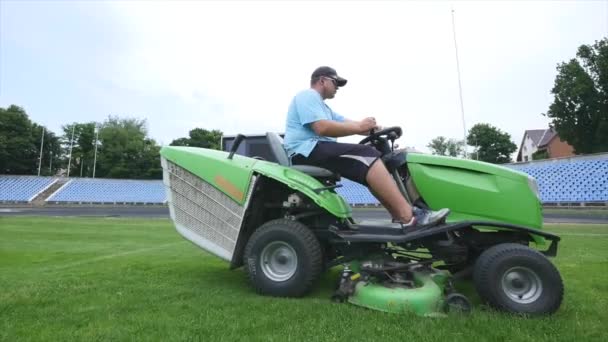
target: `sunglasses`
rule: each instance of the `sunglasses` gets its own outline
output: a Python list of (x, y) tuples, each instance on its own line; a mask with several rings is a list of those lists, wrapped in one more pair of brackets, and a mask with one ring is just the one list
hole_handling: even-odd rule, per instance
[(324, 77), (321, 78), (325, 79), (329, 79), (328, 80), (332, 81), (332, 82), (336, 88), (338, 87), (337, 82), (337, 80), (333, 78), (329, 77), (322, 76)]

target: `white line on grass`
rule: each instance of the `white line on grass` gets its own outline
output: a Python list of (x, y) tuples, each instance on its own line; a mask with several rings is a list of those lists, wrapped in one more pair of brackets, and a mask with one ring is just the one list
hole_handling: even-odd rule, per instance
[(52, 271), (61, 270), (86, 264), (100, 261), (124, 256), (134, 254), (156, 250), (184, 243), (186, 241), (182, 241), (178, 242), (170, 243), (151, 247), (110, 254), (92, 258), (79, 260), (74, 262), (56, 266), (48, 267), (41, 271)]
[(591, 237), (608, 237), (608, 233), (555, 233), (556, 235), (561, 236), (572, 236)]

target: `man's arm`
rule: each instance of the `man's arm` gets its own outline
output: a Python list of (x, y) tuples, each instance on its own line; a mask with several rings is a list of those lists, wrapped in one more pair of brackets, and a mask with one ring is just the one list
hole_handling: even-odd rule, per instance
[[(370, 133), (371, 128), (370, 130), (364, 131), (360, 133), (355, 133), (362, 136), (368, 136)], [(380, 130), (383, 128), (381, 126), (377, 125), (371, 129), (374, 129), (376, 131)], [(344, 118), (344, 121), (347, 122), (358, 122), (356, 121)]]
[(366, 118), (361, 121), (355, 121), (346, 119), (342, 122), (327, 120), (319, 120), (312, 123), (311, 124), (312, 129), (320, 136), (335, 137), (343, 137), (357, 134), (366, 135), (372, 128), (377, 127), (374, 118)]

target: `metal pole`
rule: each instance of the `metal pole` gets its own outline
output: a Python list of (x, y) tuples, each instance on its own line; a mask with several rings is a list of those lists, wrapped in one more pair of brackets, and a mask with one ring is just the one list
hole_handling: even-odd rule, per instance
[(467, 143), (466, 139), (467, 133), (464, 114), (464, 109), (462, 92), (461, 79), (458, 53), (456, 35), (455, 28), (454, 11), (452, 8), (452, 21), (454, 41), (456, 58), (457, 70), (459, 89), (460, 101), (462, 121), (463, 125), (464, 141), (465, 142), (464, 149), (464, 155), (467, 159)]
[(97, 124), (95, 128), (96, 130), (95, 146), (94, 151), (94, 157), (93, 174), (93, 178), (95, 178), (96, 166), (96, 160), (97, 148), (98, 134), (99, 128), (98, 130)]
[(42, 157), (43, 150), (44, 136), (45, 129), (43, 126), (41, 139), (40, 154), (39, 163), (38, 172), (38, 176), (40, 176), (41, 167)]
[(70, 146), (70, 154), (68, 166), (67, 176), (69, 179), (71, 163), (72, 155), (73, 141), (74, 137), (74, 133), (75, 125), (73, 125), (71, 141)]
[(53, 174), (52, 173), (52, 161), (53, 153), (54, 152), (50, 151), (50, 158), (49, 169), (49, 173), (52, 177)]

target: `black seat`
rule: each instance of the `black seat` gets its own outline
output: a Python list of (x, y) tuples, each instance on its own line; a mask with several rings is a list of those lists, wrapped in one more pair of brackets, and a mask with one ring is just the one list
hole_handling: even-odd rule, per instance
[(288, 157), (283, 145), (283, 140), (277, 133), (271, 132), (267, 132), (266, 136), (272, 153), (279, 164), (299, 171), (316, 178), (330, 179), (336, 181), (340, 181), (340, 176), (332, 171), (319, 167), (307, 165), (291, 165)]

